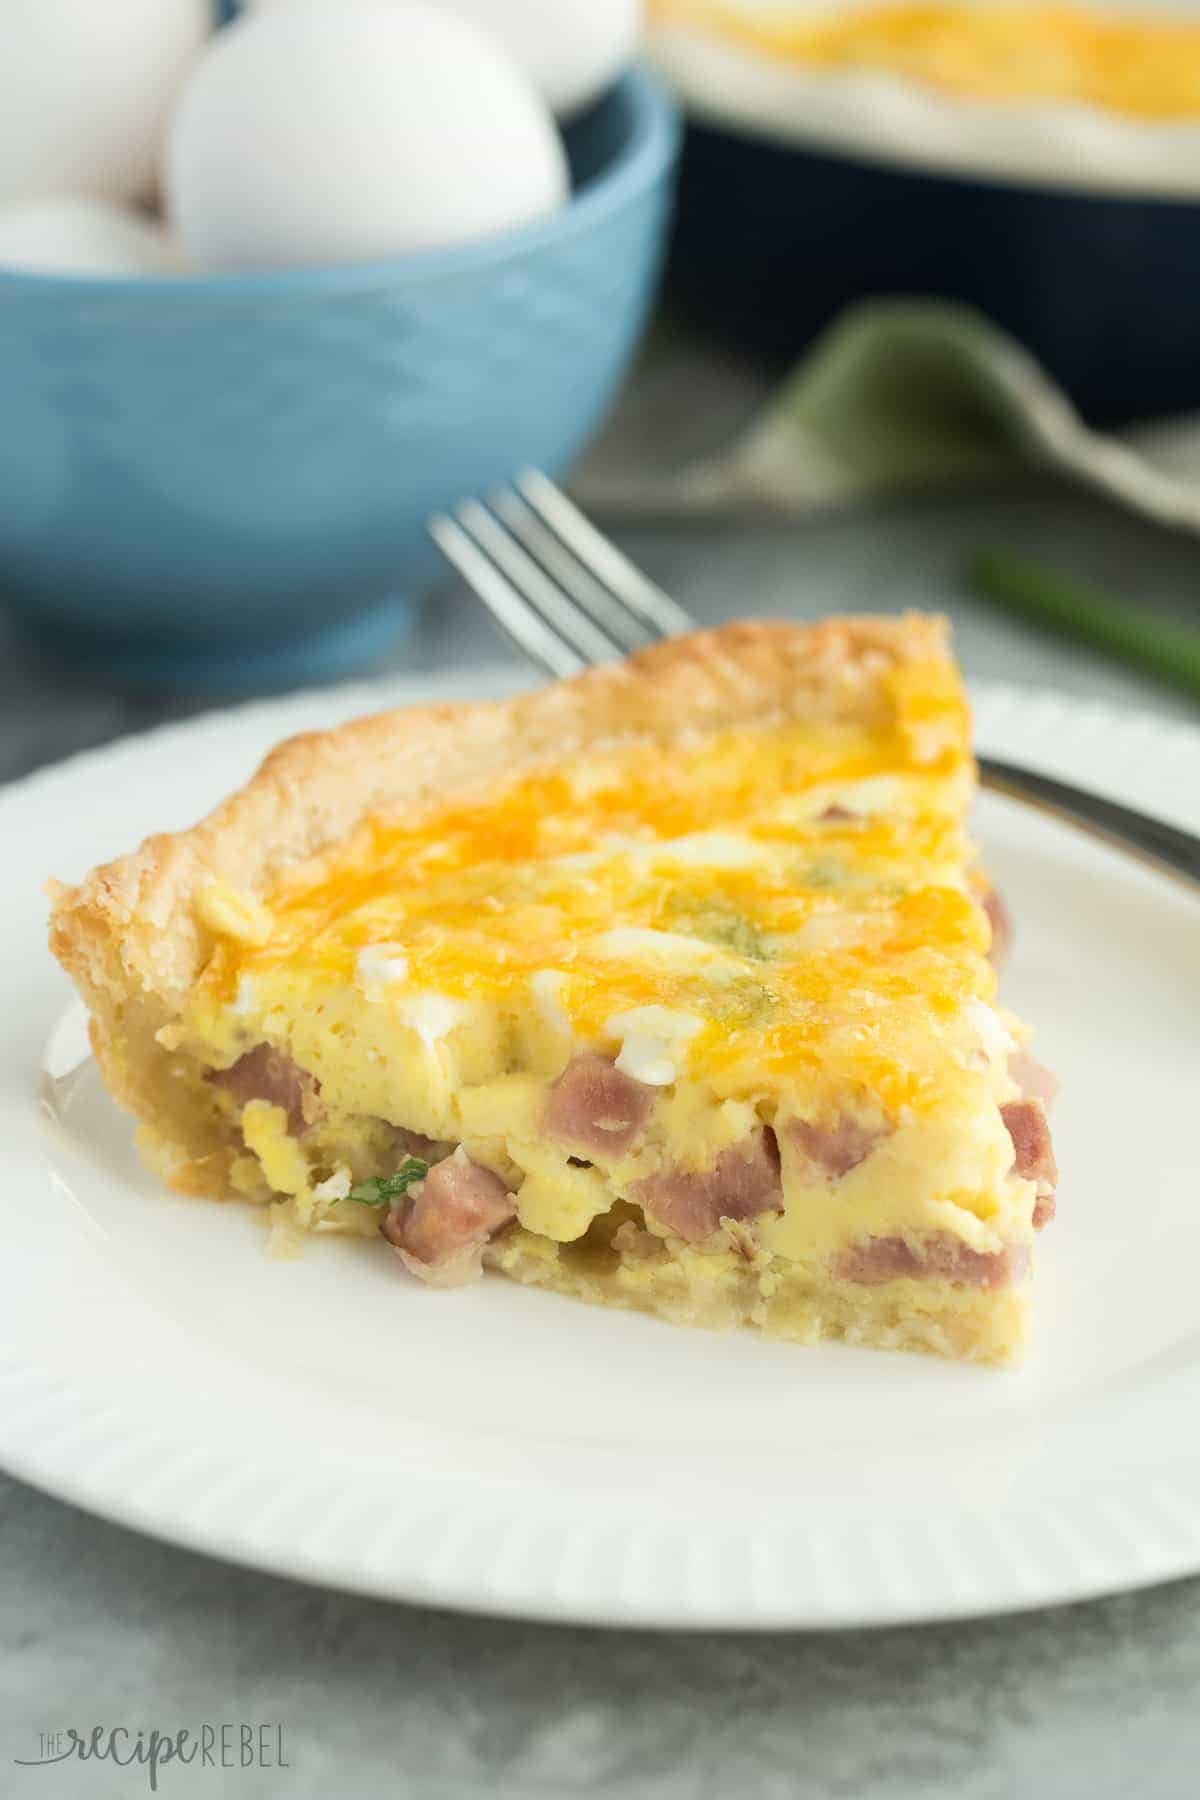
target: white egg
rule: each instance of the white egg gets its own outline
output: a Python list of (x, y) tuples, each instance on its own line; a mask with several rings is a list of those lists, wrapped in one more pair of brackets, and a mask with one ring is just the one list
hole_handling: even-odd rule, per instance
[[(582, 109), (616, 78), (634, 57), (642, 29), (643, 0), (505, 0), (435, 0), (440, 5), (472, 21), (498, 39), (527, 72), (557, 115), (566, 118)], [(294, 4), (296, 0), (252, 0), (256, 6)]]
[(570, 117), (595, 99), (632, 62), (642, 31), (642, 0), (588, 0), (582, 4), (570, 4), (560, 0), (438, 0), (495, 34), (530, 75), (558, 117)]
[(295, 0), (245, 17), (216, 37), (187, 82), (170, 130), (165, 175), (168, 209), (187, 254), (200, 265), (221, 270), (295, 266), (389, 257), (485, 238), (534, 221), (561, 205), (569, 189), (564, 149), (548, 108), (516, 64), (472, 24), (424, 0)]
[(184, 267), (177, 247), (159, 221), (116, 202), (87, 196), (50, 198), (0, 208), (0, 267), (40, 273), (121, 277), (180, 273)]
[(147, 198), (154, 192), (165, 124), (182, 78), (212, 28), (212, 0), (6, 0), (0, 8), (0, 202), (65, 194), (92, 194), (131, 201)]

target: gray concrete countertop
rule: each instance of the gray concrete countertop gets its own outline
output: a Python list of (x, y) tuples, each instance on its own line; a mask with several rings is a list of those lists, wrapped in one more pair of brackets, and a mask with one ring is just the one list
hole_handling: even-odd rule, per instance
[[(875, 1633), (765, 1636), (607, 1633), (467, 1618), (320, 1592), (155, 1544), (0, 1477), (0, 1796), (119, 1800), (150, 1791), (144, 1770), (104, 1763), (16, 1766), (39, 1755), (38, 1733), (103, 1724), (167, 1731), (227, 1723), (282, 1726), (285, 1767), (164, 1768), (159, 1793), (301, 1800), (390, 1796), (446, 1800), (620, 1795), (649, 1800), (850, 1796), (850, 1800), (1128, 1800), (1185, 1800), (1200, 1790), (1200, 1581), (1024, 1617)], [(1169, 538), (1066, 493), (1029, 484), (997, 492), (866, 508), (783, 528), (639, 529), (622, 534), (629, 550), (704, 621), (742, 612), (806, 617), (846, 608), (941, 607), (951, 615), (969, 676), (1043, 685), (1187, 718), (1197, 707), (1071, 646), (1039, 639), (968, 596), (961, 577), (966, 555), (981, 543), (1010, 544), (1175, 610), (1193, 605), (1200, 545)], [(0, 779), (198, 707), (199, 702), (109, 693), (39, 662), (0, 621)], [(435, 595), (389, 666), (419, 671), (506, 658), (509, 653), (459, 593)]]

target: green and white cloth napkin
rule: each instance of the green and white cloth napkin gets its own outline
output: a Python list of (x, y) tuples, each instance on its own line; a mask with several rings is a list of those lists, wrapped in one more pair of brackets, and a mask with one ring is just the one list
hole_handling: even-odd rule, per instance
[[(749, 512), (791, 516), (862, 497), (937, 487), (1037, 466), (1065, 475), (1164, 525), (1200, 532), (1200, 417), (1190, 416), (1111, 435), (1088, 429), (1060, 389), (1017, 342), (971, 309), (932, 300), (885, 300), (858, 304), (826, 331), (753, 422), (718, 450), (673, 462), (668, 444), (671, 422), (654, 416), (656, 406), (705, 405), (707, 380), (701, 356), (664, 336), (652, 350), (650, 376), (639, 384), (640, 420), (622, 416), (622, 461), (605, 457), (603, 443), (573, 484), (582, 503), (609, 518), (679, 519)], [(653, 364), (656, 354), (676, 369), (655, 386)], [(646, 455), (629, 459), (630, 426)]]
[[(1150, 423), (1117, 435), (1089, 429), (1061, 390), (1012, 338), (970, 309), (935, 301), (889, 300), (857, 305), (824, 334), (777, 393), (756, 386), (753, 373), (663, 327), (618, 413), (614, 434), (599, 444), (572, 484), (578, 499), (605, 521), (697, 522), (749, 516), (789, 518), (855, 500), (951, 486), (1036, 467), (1073, 481), (1140, 515), (1180, 531), (1200, 533), (1200, 415)], [(976, 591), (1043, 628), (1083, 641), (1200, 698), (1200, 626), (1167, 618), (1131, 599), (1100, 592), (1065, 573), (1031, 564), (1017, 549), (982, 550), (964, 577)], [(704, 448), (697, 450), (692, 422), (709, 434)]]

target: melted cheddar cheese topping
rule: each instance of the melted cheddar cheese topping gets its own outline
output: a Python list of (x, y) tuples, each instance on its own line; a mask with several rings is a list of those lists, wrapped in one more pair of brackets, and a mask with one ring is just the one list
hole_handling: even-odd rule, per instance
[[(322, 1082), (337, 1059), (336, 995), (353, 994), (361, 1009), (386, 1008), (427, 1045), (455, 1033), (488, 1039), (474, 1063), (549, 1065), (563, 1040), (618, 1053), (626, 1072), (656, 1081), (700, 1073), (719, 1099), (757, 1099), (802, 1085), (831, 1094), (866, 1088), (892, 1110), (940, 1105), (977, 1074), (964, 1050), (964, 1007), (993, 995), (987, 926), (971, 887), (962, 820), (971, 785), (967, 712), (953, 674), (941, 663), (896, 672), (888, 715), (875, 729), (834, 724), (739, 729), (667, 751), (614, 747), (413, 823), (373, 819), (328, 857), (297, 872), (265, 900), (272, 929), (220, 935), (194, 1003), (195, 1028), (226, 1054), (257, 1030), (295, 1042), (297, 1017), (329, 1022), (320, 1057)], [(209, 918), (237, 917), (236, 905), (208, 899)]]
[(1023, 4), (968, 5), (951, 0), (838, 7), (834, 10), (754, 10), (710, 0), (653, 0), (652, 12), (665, 23), (696, 24), (773, 58), (829, 70), (870, 69), (893, 72), (954, 95), (977, 100), (1074, 102), (1150, 120), (1186, 119), (1200, 113), (1200, 24), (1164, 16), (1124, 16), (1072, 6)]

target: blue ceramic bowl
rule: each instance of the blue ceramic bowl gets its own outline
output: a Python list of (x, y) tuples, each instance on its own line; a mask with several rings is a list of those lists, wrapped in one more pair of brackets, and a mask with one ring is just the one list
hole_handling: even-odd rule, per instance
[(401, 629), (412, 597), (439, 569), (424, 529), (428, 514), (532, 464), (560, 474), (597, 427), (629, 360), (656, 286), (677, 146), (676, 112), (652, 78), (633, 72), (567, 132), (575, 192), (567, 208), (536, 226), (476, 245), (386, 263), (257, 275), (111, 280), (0, 273), (0, 600), (63, 655), (110, 673), (230, 687), (320, 678), (363, 663)]

